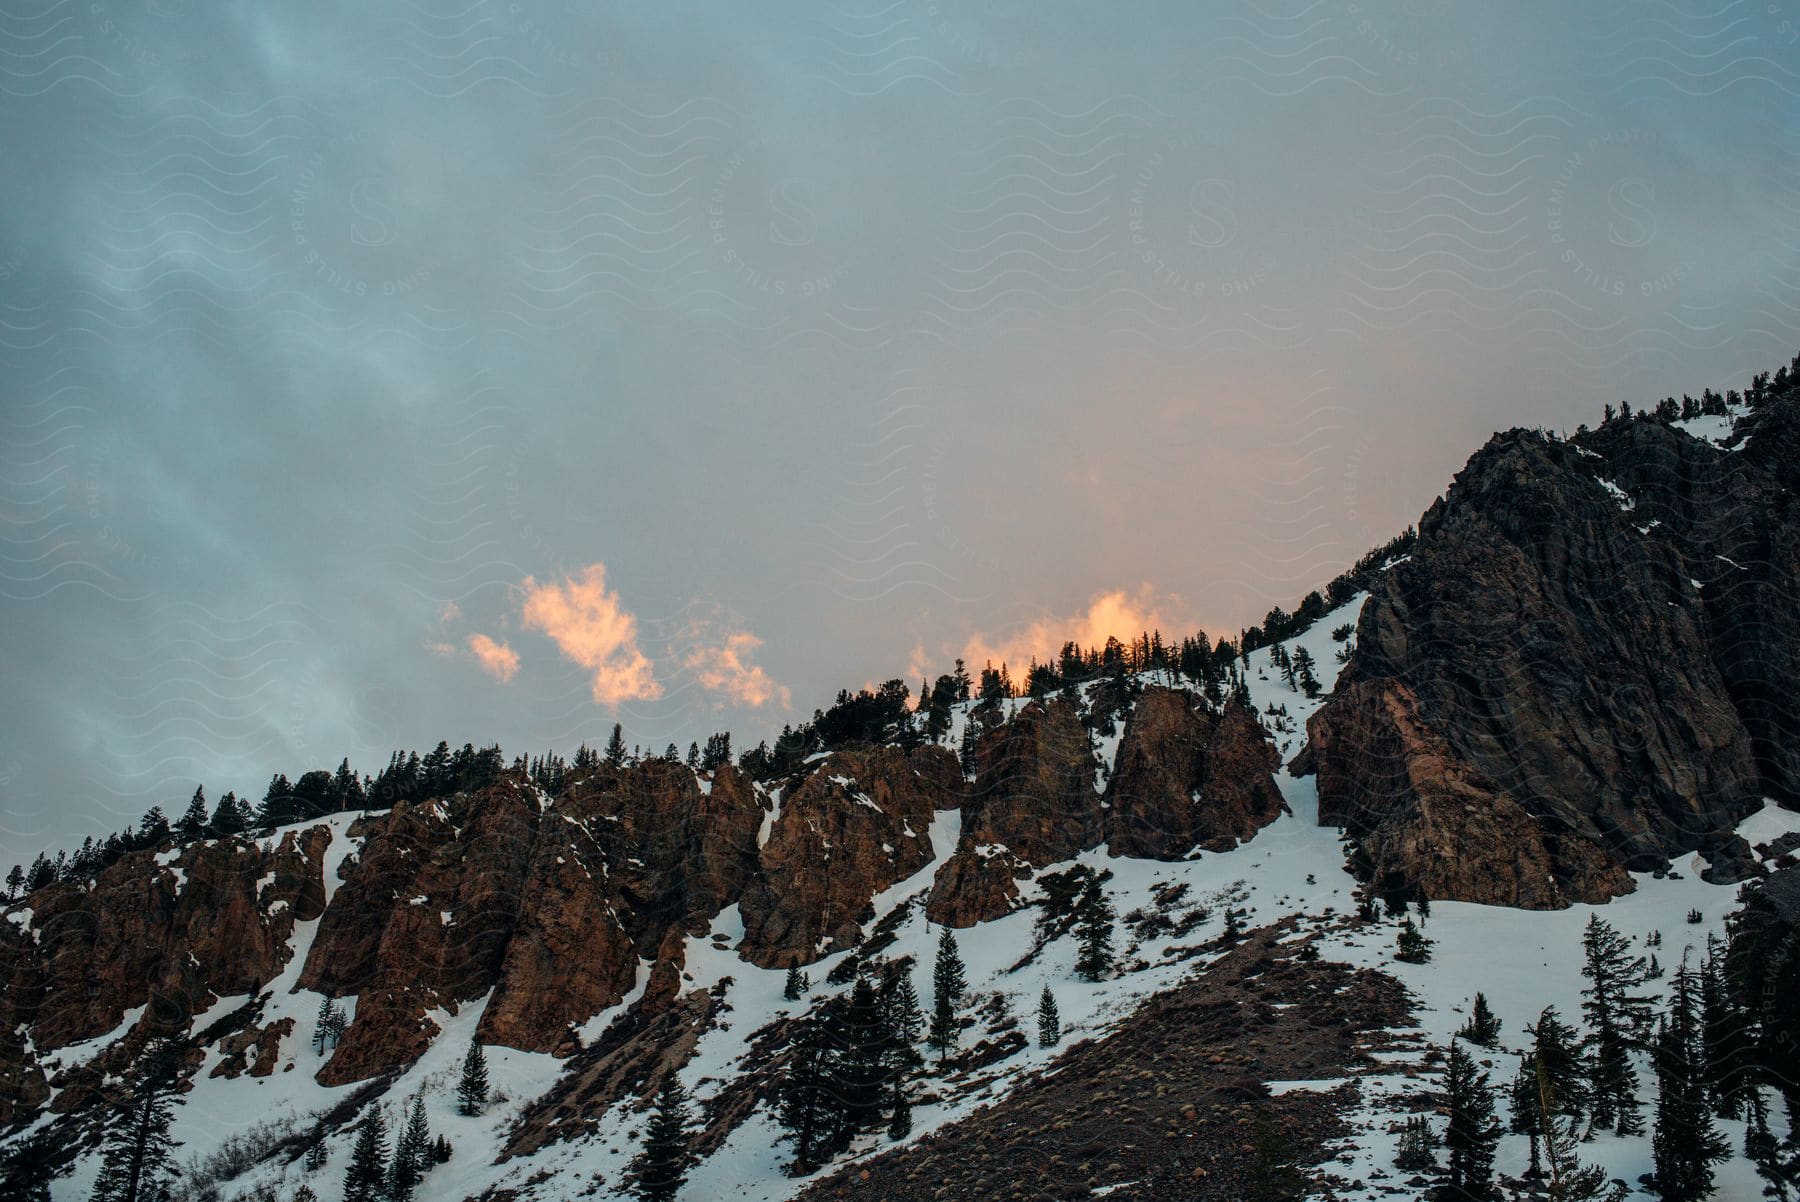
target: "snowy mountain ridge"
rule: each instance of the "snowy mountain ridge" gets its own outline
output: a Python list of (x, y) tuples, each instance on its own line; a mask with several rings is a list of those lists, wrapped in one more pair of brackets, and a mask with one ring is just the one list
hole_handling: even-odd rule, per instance
[[(1029, 698), (991, 682), (944, 705), (938, 730), (925, 698), (880, 740), (825, 735), (884, 714), (893, 697), (847, 698), (800, 741), (708, 763), (589, 757), (551, 777), (496, 765), (462, 787), (223, 837), (168, 840), (32, 889), (0, 922), (0, 1124), (9, 1173), (54, 1171), (53, 1198), (92, 1197), (155, 1054), (172, 1056), (178, 1199), (367, 1202), (371, 1114), (395, 1133), (416, 1113), (451, 1155), (390, 1192), (419, 1202), (629, 1197), (644, 1189), (642, 1155), (671, 1080), (689, 1097), (684, 1198), (984, 1197), (1014, 1193), (1027, 1163), (1041, 1197), (1241, 1197), (1252, 1182), (1346, 1200), (1418, 1195), (1438, 1171), (1396, 1166), (1402, 1138), (1444, 1107), (1445, 1054), (1481, 992), (1501, 1027), (1473, 1057), (1504, 1095), (1545, 1006), (1581, 1027), (1583, 933), (1596, 915), (1669, 979), (1749, 929), (1730, 915), (1766, 892), (1778, 933), (1800, 844), (1800, 721), (1789, 686), (1800, 675), (1799, 548), (1800, 402), (1789, 389), (1711, 430), (1637, 416), (1562, 441), (1519, 430), (1495, 436), (1405, 539), (1300, 606), (1193, 658), (1096, 659), (1028, 682)], [(883, 1044), (881, 1122), (861, 1120), (811, 1163), (802, 1154), (807, 1058), (903, 994), (927, 1001), (933, 1029)], [(1653, 1141), (1599, 1129), (1577, 1151), (1631, 1193), (1652, 1197)], [(1728, 1145), (1712, 1197), (1760, 1196), (1743, 1109), (1716, 1122)], [(1506, 1131), (1494, 1167), (1514, 1196), (1537, 1197), (1531, 1138)], [(1627, 1053), (1645, 1114), (1656, 1110), (1663, 1066), (1638, 1042)], [(1788, 1080), (1773, 1027), (1753, 1092), (1763, 1111)], [(943, 1010), (941, 957), (952, 942), (966, 981)], [(486, 1059), (487, 1097), (468, 1102), (471, 1047)], [(1797, 960), (1766, 964), (1771, 999)], [(836, 1108), (870, 1107), (851, 1079)], [(1049, 998), (1061, 1029), (1031, 1020)]]

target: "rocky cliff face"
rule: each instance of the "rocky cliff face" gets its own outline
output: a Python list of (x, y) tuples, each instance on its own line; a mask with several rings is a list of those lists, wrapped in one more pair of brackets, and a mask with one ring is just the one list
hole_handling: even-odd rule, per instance
[(244, 1013), (213, 1036), (218, 1076), (271, 1073), (284, 1045), (305, 1041), (292, 1019), (265, 1017), (261, 997), (292, 956), (296, 922), (319, 921), (297, 975), (297, 987), (355, 1001), (351, 1023), (315, 1073), (327, 1086), (362, 1081), (405, 1069), (439, 1037), (442, 1016), (482, 1003), (476, 1032), (483, 1041), (569, 1057), (583, 1051), (577, 1028), (638, 990), (634, 1013), (647, 1024), (679, 998), (686, 940), (707, 935), (719, 913), (736, 904), (744, 926), (738, 954), (761, 968), (806, 964), (865, 939), (877, 895), (929, 867), (935, 855), (930, 833), (940, 811), (965, 809), (961, 843), (935, 880), (932, 911), (960, 925), (1009, 911), (1031, 871), (1114, 839), (1118, 853), (1169, 858), (1246, 839), (1280, 810), (1270, 773), (1274, 754), (1247, 711), (1214, 715), (1191, 694), (1153, 687), (1127, 722), (1117, 770), (1105, 796), (1097, 789), (1094, 747), (1075, 707), (1064, 701), (1029, 704), (983, 737), (976, 781), (966, 783), (956, 755), (940, 746), (839, 749), (766, 791), (728, 765), (705, 777), (665, 759), (591, 768), (552, 799), (510, 772), (478, 792), (399, 804), (348, 822), (333, 881), (323, 879), (331, 827), (288, 830), (267, 852), (253, 840), (227, 839), (123, 858), (86, 889), (73, 881), (41, 890), (0, 929), (0, 1122), (43, 1104), (53, 1088), (37, 1062), (43, 1053), (115, 1029), (133, 1008), (146, 1007), (139, 1034), (188, 1032), (193, 1017), (222, 997), (246, 996)]
[(294, 923), (319, 918), (323, 905), (322, 863), (329, 833), (323, 828), (287, 833), (270, 851), (249, 840), (229, 839), (192, 845), (176, 853), (133, 853), (102, 872), (89, 886), (69, 880), (33, 893), (29, 911), (16, 911), (0, 927), (0, 1123), (47, 1099), (49, 1087), (38, 1056), (107, 1033), (120, 1025), (130, 1010), (143, 1010), (137, 1026), (147, 1033), (185, 1032), (192, 1018), (221, 997), (254, 992), (278, 973), (288, 959)]
[(1795, 401), (1760, 413), (1739, 449), (1724, 449), (1652, 421), (1621, 422), (1566, 443), (1521, 430), (1498, 436), (1474, 458), (1422, 520), (1412, 554), (1380, 575), (1358, 621), (1356, 648), (1333, 696), (1308, 724), (1323, 818), (1357, 833), (1378, 878), (1439, 896), (1538, 907), (1601, 899), (1632, 888), (1626, 870), (1647, 870), (1713, 840), (1769, 796), (1793, 804), (1800, 781), (1793, 759), (1800, 714), (1781, 682), (1800, 664), (1800, 630), (1790, 599), (1800, 593), (1800, 517), (1794, 491)]
[(781, 811), (762, 850), (760, 870), (742, 894), (741, 911), (746, 931), (741, 953), (762, 967), (807, 963), (859, 941), (871, 899), (879, 892), (919, 871), (934, 858), (929, 833), (937, 810), (957, 805), (962, 777), (952, 754), (940, 747), (924, 747), (908, 753), (892, 747), (833, 753), (782, 799)]
[(1229, 705), (1216, 715), (1189, 692), (1153, 687), (1144, 693), (1127, 722), (1107, 789), (1106, 831), (1109, 850), (1116, 855), (1169, 860), (1183, 858), (1196, 849), (1225, 851), (1247, 840), (1281, 813), (1284, 806), (1271, 775), (1279, 759), (1253, 714), (1240, 705)]
[(933, 921), (961, 928), (1005, 914), (1017, 904), (1019, 878), (1107, 841), (1111, 854), (1173, 860), (1203, 849), (1224, 850), (1246, 840), (1281, 813), (1282, 803), (1272, 775), (1279, 758), (1252, 713), (1234, 704), (1215, 714), (1192, 692), (1150, 686), (1135, 703), (1120, 740), (1114, 768), (1104, 793), (1095, 788), (1097, 758), (1089, 735), (1073, 706), (1065, 701), (1033, 702), (978, 743), (979, 771), (972, 787), (957, 851), (937, 877), (926, 910)]
[(634, 989), (642, 960), (656, 965), (671, 935), (705, 931), (707, 920), (738, 894), (757, 865), (756, 838), (763, 816), (762, 801), (736, 768), (723, 767), (704, 783), (684, 765), (654, 759), (625, 769), (602, 767), (552, 801), (511, 776), (472, 796), (399, 806), (365, 822), (362, 846), (318, 932), (300, 984), (329, 994), (358, 996), (354, 1020), (319, 1078), (328, 1084), (360, 1080), (411, 1063), (438, 1033), (428, 1014), (490, 995), (478, 1026), (482, 1038), (530, 1051), (574, 1052), (572, 1029)]
[(653, 950), (669, 927), (682, 926), (703, 934), (707, 919), (735, 899), (758, 867), (757, 838), (765, 813), (763, 803), (736, 767), (722, 766), (704, 790), (692, 771), (678, 763), (653, 759), (624, 770), (604, 769), (558, 802), (588, 820), (605, 853), (608, 870), (619, 899), (618, 913), (636, 941)]
[(1073, 705), (1061, 699), (1026, 703), (1010, 720), (980, 736), (976, 749), (978, 769), (964, 806), (960, 841), (950, 861), (937, 876), (926, 910), (933, 921), (962, 928), (1007, 913), (1018, 896), (1014, 878), (1097, 845), (1101, 841), (1105, 815), (1095, 785), (1096, 760), (1090, 736)]

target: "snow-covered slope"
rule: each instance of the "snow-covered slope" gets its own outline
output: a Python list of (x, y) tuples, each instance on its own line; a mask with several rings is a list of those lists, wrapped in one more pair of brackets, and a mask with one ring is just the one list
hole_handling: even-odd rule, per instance
[[(1403, 1177), (1392, 1168), (1393, 1127), (1422, 1082), (1427, 1048), (1446, 1046), (1476, 990), (1484, 991), (1503, 1022), (1506, 1052), (1484, 1056), (1498, 1084), (1510, 1078), (1523, 1025), (1547, 1005), (1578, 1015), (1580, 930), (1594, 911), (1639, 943), (1660, 931), (1659, 956), (1669, 966), (1719, 932), (1737, 891), (1704, 883), (1691, 862), (1663, 878), (1638, 877), (1636, 892), (1604, 906), (1534, 912), (1443, 902), (1433, 905), (1424, 929), (1435, 945), (1430, 963), (1413, 965), (1393, 961), (1396, 920), (1361, 923), (1339, 832), (1318, 826), (1313, 780), (1277, 777), (1288, 812), (1234, 852), (1200, 853), (1176, 863), (1114, 858), (1103, 845), (1047, 872), (1079, 866), (1110, 874), (1107, 887), (1117, 914), (1163, 909), (1176, 929), (1140, 939), (1120, 928), (1120, 972), (1096, 983), (1076, 977), (1074, 938), (1055, 939), (1033, 957), (1034, 907), (957, 933), (970, 984), (971, 1008), (989, 1028), (1013, 1015), (1028, 1024), (1042, 988), (1054, 992), (1064, 1025), (1058, 1048), (1027, 1045), (995, 1064), (941, 1081), (914, 1113), (913, 1141), (977, 1112), (1078, 1039), (1103, 1037), (1147, 998), (1206, 968), (1210, 956), (1192, 950), (1222, 933), (1228, 909), (1240, 909), (1249, 928), (1303, 915), (1302, 932), (1320, 934), (1322, 956), (1396, 975), (1417, 1001), (1413, 1048), (1356, 1081), (1361, 1105), (1331, 1167), (1346, 1197), (1380, 1198)], [(621, 1197), (626, 1166), (638, 1152), (647, 1116), (635, 1098), (616, 1104), (589, 1134), (496, 1164), (509, 1127), (558, 1081), (568, 1062), (500, 1047), (486, 1049), (496, 1100), (477, 1118), (455, 1112), (456, 1073), (483, 1006), (477, 1002), (431, 1015), (443, 1034), (376, 1102), (396, 1130), (415, 1096), (423, 1098), (431, 1127), (451, 1140), (455, 1157), (424, 1177), (416, 1202), (456, 1202), (500, 1190), (540, 1201)], [(184, 1161), (201, 1167), (234, 1140), (252, 1144), (310, 1126), (315, 1116), (343, 1105), (360, 1086), (324, 1087), (313, 1079), (321, 1059), (309, 1043), (321, 996), (294, 986), (317, 924), (299, 924), (287, 972), (269, 984), (268, 1018), (295, 1020), (267, 1076), (208, 1077), (218, 1055), (211, 1052), (176, 1120)], [(783, 999), (784, 970), (756, 968), (734, 954), (743, 925), (734, 905), (717, 916), (707, 936), (688, 939), (682, 988), (722, 992), (727, 1005), (679, 1076), (702, 1107), (748, 1070), (747, 1037), (850, 986), (826, 981), (848, 951), (809, 967), (813, 990), (797, 1002)], [(769, 1202), (791, 1197), (808, 1183), (785, 1174), (792, 1153), (765, 1105), (695, 1167), (681, 1197)], [(961, 814), (944, 810), (932, 828), (933, 863), (877, 896), (873, 908), (896, 932), (886, 957), (911, 958), (915, 989), (927, 999), (938, 930), (924, 920), (924, 898), (958, 840)], [(219, 1185), (217, 1196), (292, 1199), (304, 1185), (322, 1202), (339, 1202), (352, 1137), (350, 1115), (327, 1138), (328, 1164), (316, 1173), (278, 1155)], [(1245, 681), (1285, 760), (1300, 748), (1307, 716), (1320, 704), (1287, 686), (1265, 649), (1250, 656)], [(1355, 621), (1360, 595), (1285, 645), (1307, 649), (1327, 690), (1339, 667), (1332, 631)], [(1649, 1168), (1649, 1141), (1600, 1138), (1583, 1151), (1630, 1183)], [(1741, 1155), (1721, 1170), (1718, 1199), (1743, 1202), (1760, 1197), (1759, 1184)], [(1760, 841), (1800, 827), (1800, 815), (1770, 808), (1746, 822), (1746, 833)], [(51, 1188), (58, 1201), (87, 1197), (98, 1165), (91, 1156)], [(354, 845), (341, 815), (334, 819), (328, 886)], [(1526, 1163), (1525, 1141), (1509, 1135), (1502, 1143), (1498, 1168), (1516, 1174)], [(634, 994), (583, 1027), (589, 1043), (636, 1000)], [(60, 1063), (79, 1062), (124, 1032), (57, 1053)], [(884, 1136), (868, 1136), (850, 1154), (875, 1157), (895, 1145)], [(1278, 1082), (1275, 1090), (1329, 1088), (1339, 1082)], [(212, 1010), (220, 1016), (248, 999), (227, 997)], [(1742, 1148), (1742, 1127), (1726, 1123), (1734, 1148)], [(1654, 1074), (1640, 1063), (1647, 1101)], [(1109, 769), (1117, 738), (1101, 746)], [(1178, 903), (1167, 904), (1173, 886), (1186, 887)], [(967, 716), (959, 710), (952, 746)]]

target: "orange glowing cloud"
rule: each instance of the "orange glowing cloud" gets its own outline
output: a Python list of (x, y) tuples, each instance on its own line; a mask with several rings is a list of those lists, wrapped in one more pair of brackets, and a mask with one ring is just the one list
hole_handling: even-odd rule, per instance
[(791, 705), (791, 693), (786, 687), (776, 684), (762, 666), (751, 663), (750, 658), (762, 644), (761, 639), (746, 631), (728, 632), (721, 637), (698, 625), (689, 632), (698, 641), (681, 657), (682, 666), (693, 673), (695, 681), (702, 688), (741, 706), (760, 707), (777, 701), (784, 707)]
[(637, 643), (637, 618), (623, 607), (617, 593), (606, 590), (604, 565), (595, 562), (560, 583), (540, 584), (529, 576), (521, 585), (524, 595), (522, 619), (526, 628), (540, 630), (553, 640), (566, 658), (593, 673), (592, 694), (597, 703), (614, 707), (629, 701), (654, 699), (662, 695), (662, 686), (655, 680), (652, 665)]
[(467, 638), (467, 647), (479, 666), (492, 677), (503, 683), (509, 682), (519, 668), (519, 655), (504, 642), (499, 642), (484, 634), (474, 633)]
[(961, 653), (972, 674), (990, 660), (996, 667), (1005, 662), (1014, 675), (1022, 677), (1024, 667), (1035, 657), (1039, 663), (1052, 661), (1066, 642), (1073, 641), (1083, 648), (1103, 645), (1109, 636), (1127, 643), (1145, 631), (1161, 630), (1167, 638), (1173, 631), (1190, 627), (1172, 620), (1160, 607), (1173, 599), (1159, 600), (1147, 583), (1133, 592), (1115, 588), (1095, 595), (1083, 612), (1065, 617), (1045, 616), (1003, 636), (973, 635)]

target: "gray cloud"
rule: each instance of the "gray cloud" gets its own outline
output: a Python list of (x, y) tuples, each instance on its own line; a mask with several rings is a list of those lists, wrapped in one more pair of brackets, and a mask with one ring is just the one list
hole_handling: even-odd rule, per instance
[[(1795, 7), (1742, 1), (1702, 15), (1660, 4), (1491, 6), (1442, 0), (1258, 5), (935, 3), (575, 6), (553, 1), (310, 7), (303, 15), (184, 3), (57, 0), (0, 17), (0, 489), (1, 859), (122, 826), (153, 803), (179, 808), (194, 784), (258, 792), (268, 776), (452, 738), (534, 751), (601, 739), (615, 718), (649, 747), (730, 728), (751, 743), (850, 686), (1075, 618), (1104, 590), (1150, 591), (1171, 620), (1227, 630), (1297, 596), (1414, 517), (1489, 430), (1516, 424), (1573, 427), (1607, 402), (1732, 385), (1792, 354), (1798, 340)], [(630, 614), (662, 690), (611, 708), (595, 703), (593, 675), (522, 619), (520, 582), (574, 577), (595, 563)], [(508, 681), (431, 644), (501, 639), (519, 658)], [(697, 629), (754, 661), (695, 652)]]

